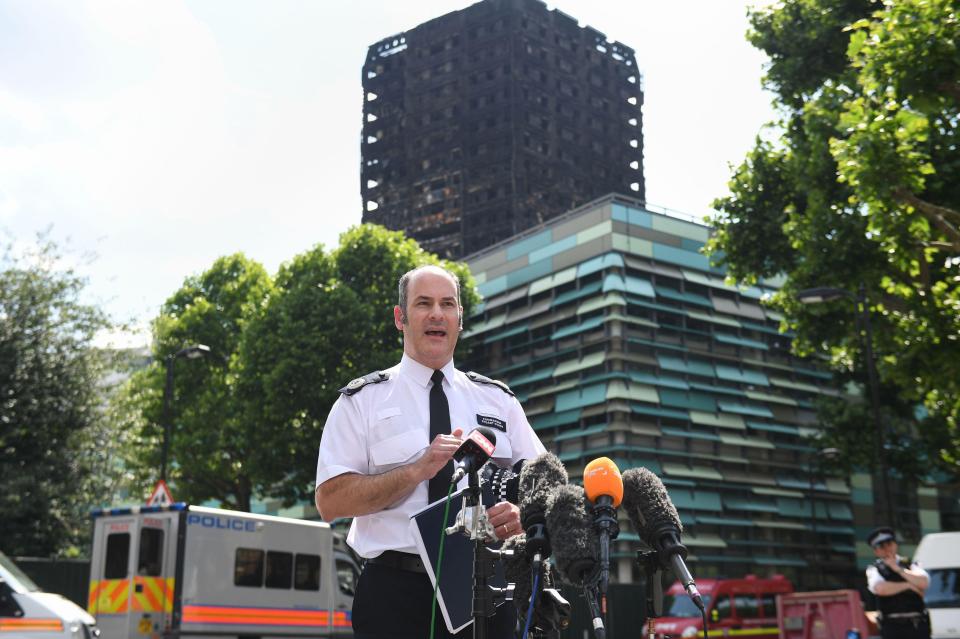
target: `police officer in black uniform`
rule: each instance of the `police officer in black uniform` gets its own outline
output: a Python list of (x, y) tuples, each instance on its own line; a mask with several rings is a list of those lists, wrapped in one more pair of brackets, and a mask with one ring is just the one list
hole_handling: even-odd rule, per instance
[(885, 639), (930, 639), (931, 633), (929, 619), (923, 597), (929, 582), (929, 575), (920, 566), (897, 554), (898, 546), (894, 530), (889, 527), (879, 527), (868, 533), (867, 542), (873, 549), (877, 560), (866, 569), (867, 587), (877, 598), (877, 606), (880, 613), (881, 636)]

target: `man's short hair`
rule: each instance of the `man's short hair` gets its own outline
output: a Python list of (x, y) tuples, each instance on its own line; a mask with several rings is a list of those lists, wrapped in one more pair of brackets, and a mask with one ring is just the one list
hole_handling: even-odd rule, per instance
[(410, 270), (403, 274), (399, 280), (398, 293), (398, 305), (401, 310), (403, 321), (406, 323), (408, 296), (409, 281), (418, 273), (425, 270), (431, 270), (442, 273), (451, 278), (455, 285), (457, 303), (458, 307), (462, 306), (460, 298), (460, 281), (458, 276), (453, 272), (448, 269), (438, 265), (423, 265)]

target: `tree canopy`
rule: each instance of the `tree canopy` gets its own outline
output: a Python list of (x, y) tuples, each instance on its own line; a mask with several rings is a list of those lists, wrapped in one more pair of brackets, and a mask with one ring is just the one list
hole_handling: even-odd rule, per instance
[[(141, 414), (140, 424), (142, 440), (134, 466), (140, 468), (141, 485), (149, 486), (160, 464), (163, 418), (163, 396), (167, 365), (172, 366), (174, 384), (170, 404), (171, 435), (168, 478), (176, 479), (176, 499), (201, 502), (214, 496), (227, 506), (248, 509), (250, 497), (257, 479), (254, 470), (247, 468), (246, 461), (260, 449), (249, 419), (238, 404), (236, 362), (242, 332), (249, 321), (260, 313), (273, 289), (272, 281), (263, 266), (239, 254), (219, 258), (202, 274), (191, 277), (163, 304), (160, 315), (154, 322), (153, 364), (135, 374), (122, 401)], [(201, 344), (210, 348), (209, 356), (197, 359), (178, 358), (175, 354), (186, 348)]]
[[(222, 258), (202, 274), (189, 278), (168, 300), (154, 324), (154, 364), (133, 378), (122, 400), (134, 410), (128, 421), (138, 424), (147, 453), (136, 460), (142, 477), (154, 476), (159, 463), (165, 359), (185, 346), (200, 343), (210, 346), (212, 355), (202, 360), (175, 362), (171, 478), (176, 498), (199, 502), (210, 499), (231, 507), (248, 510), (252, 496), (279, 497), (287, 503), (312, 499), (317, 450), (325, 419), (342, 386), (357, 376), (396, 364), (402, 351), (402, 340), (391, 319), (400, 275), (418, 265), (442, 262), (399, 232), (364, 224), (344, 232), (335, 250), (317, 246), (283, 263), (275, 277), (268, 276), (263, 267), (240, 254)], [(462, 301), (467, 312), (479, 299), (465, 265), (442, 263), (462, 277)]]
[(0, 515), (3, 551), (15, 555), (45, 556), (78, 553), (89, 530), (89, 506), (101, 503), (115, 470), (105, 463), (107, 450), (100, 446), (105, 431), (101, 408), (104, 400), (104, 375), (110, 363), (108, 354), (92, 346), (97, 333), (112, 326), (107, 316), (95, 306), (83, 301), (84, 279), (62, 264), (62, 255), (56, 245), (43, 236), (31, 255), (16, 257), (7, 250), (0, 258), (0, 469)]
[(960, 193), (960, 164), (957, 149), (960, 108), (960, 26), (954, 4), (946, 0), (792, 0), (750, 13), (750, 41), (770, 56), (764, 85), (773, 92), (782, 119), (768, 125), (731, 179), (729, 195), (714, 202), (716, 234), (707, 247), (735, 279), (750, 282), (782, 273), (787, 283), (773, 298), (799, 336), (795, 346), (801, 352), (829, 348), (839, 369), (863, 372), (865, 363), (856, 308), (848, 299), (807, 307), (797, 300), (799, 290), (822, 286), (842, 288), (853, 294), (863, 284), (874, 326), (876, 361), (884, 387), (896, 396), (896, 403), (924, 404), (930, 416), (921, 430), (941, 467), (960, 476)]

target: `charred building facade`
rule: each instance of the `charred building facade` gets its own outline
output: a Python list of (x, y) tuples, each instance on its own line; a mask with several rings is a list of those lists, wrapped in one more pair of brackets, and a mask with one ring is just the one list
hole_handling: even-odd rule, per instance
[(364, 221), (403, 230), (433, 253), (456, 258), (471, 254), (605, 194), (618, 191), (644, 202), (642, 123), (642, 81), (632, 48), (607, 40), (605, 35), (536, 0), (485, 0), (462, 10), (448, 14), (370, 46), (363, 70), (364, 91), (361, 186)]

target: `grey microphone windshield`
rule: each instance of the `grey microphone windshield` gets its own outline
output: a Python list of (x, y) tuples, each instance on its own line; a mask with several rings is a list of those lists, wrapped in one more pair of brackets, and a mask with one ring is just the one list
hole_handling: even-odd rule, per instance
[(682, 533), (682, 526), (679, 515), (662, 482), (658, 477), (646, 468), (632, 468), (622, 473), (624, 488), (624, 495), (622, 504), (642, 540), (653, 548), (655, 531), (666, 524), (673, 526), (678, 533)]
[(563, 465), (553, 453), (545, 452), (524, 465), (520, 472), (518, 493), (521, 524), (526, 531), (529, 542), (526, 549), (527, 555), (532, 558), (536, 555), (544, 558), (550, 555), (551, 549), (545, 526), (547, 505), (551, 494), (555, 489), (568, 483), (568, 475)]
[[(544, 563), (538, 585), (538, 593), (534, 604), (530, 630), (539, 630), (540, 634), (533, 633), (529, 636), (554, 636), (546, 631), (553, 630), (559, 631), (567, 625), (569, 618), (569, 604), (553, 588), (553, 581), (549, 563)], [(527, 626), (527, 617), (532, 591), (532, 576), (531, 564), (526, 557), (526, 547), (527, 541), (524, 535), (520, 534), (507, 539), (501, 549), (514, 551), (514, 556), (504, 559), (504, 571), (507, 582), (515, 584), (513, 600), (517, 613), (519, 628)]]
[(524, 509), (528, 510), (535, 509), (545, 510), (550, 493), (556, 488), (568, 483), (568, 477), (565, 467), (553, 453), (545, 452), (534, 459), (524, 464), (520, 472), (519, 489), (520, 506), (522, 519)]
[(586, 506), (587, 502), (583, 487), (568, 484), (559, 487), (551, 494), (546, 515), (546, 522), (553, 548), (554, 563), (562, 579), (569, 584), (581, 586), (590, 581), (598, 567), (599, 542), (593, 527), (592, 517), (588, 514)]
[(515, 584), (513, 599), (518, 615), (525, 620), (532, 589), (532, 575), (530, 563), (526, 556), (526, 537), (521, 534), (508, 538), (502, 545), (501, 550), (513, 550), (513, 556), (505, 559), (503, 563), (506, 582)]
[(703, 603), (693, 578), (684, 561), (687, 555), (687, 549), (681, 542), (682, 526), (678, 512), (669, 497), (665, 486), (658, 477), (646, 468), (634, 468), (623, 472), (624, 495), (622, 505), (641, 539), (656, 552), (661, 565), (671, 568), (695, 604), (703, 611)]

